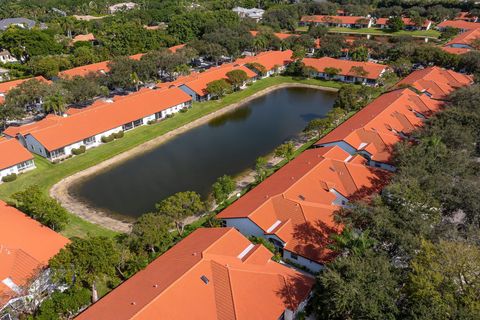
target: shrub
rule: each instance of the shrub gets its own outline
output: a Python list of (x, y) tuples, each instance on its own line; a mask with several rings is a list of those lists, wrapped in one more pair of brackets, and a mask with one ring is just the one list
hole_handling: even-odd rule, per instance
[(186, 113), (188, 110), (188, 108), (183, 108), (179, 111), (182, 113)]
[(75, 148), (71, 150), (72, 152), (72, 154), (77, 155), (81, 155), (79, 154), (85, 153), (86, 149), (87, 148), (83, 145), (78, 148)]
[(118, 131), (120, 132), (113, 133), (113, 135), (115, 139), (119, 139), (124, 137), (124, 132), (122, 131)]
[(5, 182), (11, 182), (17, 179), (17, 175), (16, 173), (12, 173), (12, 174), (2, 177), (2, 181)]
[(173, 118), (174, 114), (170, 114), (165, 117), (167, 118)]
[(146, 123), (149, 125), (155, 124), (156, 122), (156, 120), (150, 120)]
[(108, 143), (114, 140), (115, 138), (113, 134), (112, 134), (108, 136), (102, 136), (101, 139), (102, 143)]

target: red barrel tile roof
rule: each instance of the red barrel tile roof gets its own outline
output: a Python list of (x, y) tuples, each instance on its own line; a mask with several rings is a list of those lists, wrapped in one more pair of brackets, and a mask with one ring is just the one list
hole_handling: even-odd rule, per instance
[(2, 139), (0, 142), (0, 170), (6, 169), (16, 165), (23, 162), (33, 159), (33, 155), (27, 150), (15, 139)]
[(115, 320), (130, 319), (228, 319), (249, 320), (278, 319), (287, 308), (296, 309), (300, 303), (306, 299), (314, 282), (312, 278), (271, 260), (272, 254), (265, 247), (253, 244), (236, 230), (231, 228), (200, 228), (194, 232), (154, 261), (141, 271), (122, 284), (78, 316), (78, 320), (89, 319)]

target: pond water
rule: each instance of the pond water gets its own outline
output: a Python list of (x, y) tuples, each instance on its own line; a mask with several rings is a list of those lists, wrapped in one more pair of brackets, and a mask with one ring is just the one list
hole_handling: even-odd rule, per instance
[(311, 88), (292, 87), (279, 89), (249, 102), (243, 106), (227, 114), (215, 118), (208, 123), (188, 131), (151, 150), (110, 168), (72, 186), (69, 193), (93, 206), (111, 213), (133, 218), (150, 211), (154, 210), (155, 203), (177, 192), (184, 191), (198, 191), (203, 197), (207, 196), (217, 178), (225, 174), (234, 176), (254, 166), (256, 158), (270, 153), (281, 143), (298, 135), (310, 120), (324, 116), (332, 107), (337, 94)]

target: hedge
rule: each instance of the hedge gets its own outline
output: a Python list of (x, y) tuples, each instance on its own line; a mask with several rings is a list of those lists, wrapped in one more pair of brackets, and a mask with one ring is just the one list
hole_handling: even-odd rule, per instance
[(12, 173), (12, 174), (2, 177), (2, 181), (5, 182), (11, 182), (17, 179), (17, 175), (16, 173)]

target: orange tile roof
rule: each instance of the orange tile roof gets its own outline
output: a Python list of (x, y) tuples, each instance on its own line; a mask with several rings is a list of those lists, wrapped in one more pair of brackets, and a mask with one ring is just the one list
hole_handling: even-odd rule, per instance
[(178, 52), (176, 51), (183, 48), (187, 45), (185, 44), (178, 44), (180, 45), (173, 46), (169, 48), (170, 51), (174, 53)]
[(314, 261), (322, 263), (332, 258), (332, 253), (328, 248), (329, 234), (340, 231), (342, 227), (336, 224), (333, 219), (333, 213), (340, 208), (334, 203), (336, 196), (332, 189), (351, 200), (365, 197), (369, 193), (378, 191), (388, 179), (388, 174), (384, 171), (378, 170), (365, 165), (365, 160), (360, 156), (351, 156), (340, 148), (336, 146), (307, 150), (275, 173), (245, 195), (217, 215), (218, 219), (241, 218), (248, 218), (267, 234), (275, 235), (283, 241), (286, 249)]
[(304, 22), (325, 23), (331, 23), (352, 24), (358, 24), (359, 19), (360, 20), (370, 20), (370, 18), (359, 16), (334, 16), (318, 15), (315, 15), (311, 16), (302, 16), (301, 21)]
[(305, 300), (314, 282), (312, 278), (271, 260), (272, 254), (261, 245), (252, 245), (250, 241), (233, 228), (199, 228), (142, 270), (87, 309), (75, 319), (81, 320), (86, 319), (118, 320), (127, 319), (143, 320), (152, 319), (232, 319), (243, 320), (278, 319), (286, 309), (295, 310), (301, 302)]
[(32, 154), (23, 147), (18, 140), (14, 139), (2, 139), (0, 142), (0, 170), (6, 169), (23, 162), (33, 159)]
[(423, 125), (423, 120), (416, 115), (420, 114), (427, 118), (439, 110), (442, 104), (438, 101), (431, 99), (424, 95), (419, 95), (408, 89), (399, 89), (382, 95), (369, 104), (317, 142), (316, 145), (322, 145), (340, 141), (344, 141), (354, 148), (359, 151), (364, 150), (371, 154), (372, 160), (388, 163), (392, 160), (393, 145), (401, 140), (401, 133), (406, 134), (410, 133), (415, 129)]
[[(104, 61), (87, 65), (81, 66), (74, 68), (62, 71), (59, 74), (60, 77), (62, 77), (85, 76), (90, 73), (98, 73), (96, 72), (106, 73), (110, 71), (108, 66), (109, 60), (106, 61)], [(136, 60), (140, 60), (144, 53), (140, 53), (129, 56), (130, 59)], [(179, 49), (185, 46), (185, 44), (175, 46), (171, 47), (168, 49), (174, 53)], [(80, 41), (85, 41), (84, 39)]]
[(217, 80), (224, 79), (228, 78), (226, 74), (231, 71), (236, 70), (242, 70), (246, 72), (248, 78), (254, 78), (256, 75), (256, 73), (244, 66), (236, 63), (228, 63), (217, 67), (213, 67), (209, 69), (204, 72), (195, 72), (187, 76), (178, 78), (175, 82), (178, 86), (185, 85), (191, 89), (196, 93), (201, 96), (203, 96), (207, 94), (206, 90), (208, 83)]
[(471, 22), (460, 20), (445, 20), (436, 26), (442, 28), (451, 27), (466, 30), (476, 29), (480, 28), (480, 23)]
[(72, 40), (73, 43), (84, 41), (92, 41), (96, 40), (95, 36), (91, 33), (87, 33), (89, 34), (82, 34), (75, 36)]
[(397, 84), (398, 86), (409, 85), (422, 92), (426, 91), (435, 99), (444, 99), (455, 90), (463, 86), (469, 85), (473, 83), (473, 79), (471, 76), (438, 67), (429, 67), (422, 70), (418, 70), (413, 72)]
[[(290, 37), (297, 37), (301, 36), (299, 34), (285, 33), (274, 33), (274, 34), (278, 39), (283, 40), (284, 40)], [(259, 32), (257, 31), (252, 31), (254, 30), (250, 31), (250, 32), (253, 37), (256, 37)]]
[(464, 54), (470, 51), (471, 51), (471, 49), (465, 48), (461, 48), (445, 47), (441, 47), (442, 50), (448, 53), (453, 54), (459, 55)]
[(19, 134), (24, 136), (29, 133), (36, 130), (46, 128), (51, 126), (57, 123), (62, 117), (52, 114), (50, 114), (40, 121), (34, 122), (20, 126), (10, 126), (2, 133), (5, 135), (14, 138)]
[(235, 63), (239, 64), (258, 63), (262, 65), (269, 71), (273, 69), (277, 66), (284, 66), (289, 63), (293, 61), (291, 57), (293, 53), (291, 50), (287, 50), (283, 51), (268, 51), (262, 52), (256, 55), (238, 59)]
[[(411, 19), (406, 17), (402, 17), (402, 20), (405, 26), (416, 26), (416, 23), (411, 20)], [(389, 18), (377, 18), (375, 24), (380, 25), (387, 25)], [(427, 27), (433, 22), (430, 20), (425, 20), (423, 24), (422, 23), (422, 27)]]
[(461, 12), (453, 19), (456, 20), (466, 20), (464, 21), (475, 20), (479, 18), (476, 16), (471, 15), (469, 12)]
[(458, 35), (454, 38), (445, 44), (445, 46), (449, 46), (457, 44), (466, 45), (470, 46), (471, 45), (473, 41), (480, 38), (480, 29), (472, 29)]
[(22, 79), (5, 82), (0, 83), (0, 94), (5, 94), (10, 90), (25, 82), (30, 80), (35, 79), (42, 82), (50, 83), (52, 82), (48, 80), (41, 76), (39, 76), (32, 78)]
[[(105, 102), (88, 108), (82, 112), (78, 112), (66, 117), (55, 117), (43, 119), (41, 124), (37, 124), (35, 129), (27, 128), (26, 132), (31, 135), (44, 146), (47, 150), (52, 151), (120, 126), (179, 104), (190, 101), (191, 97), (178, 88), (173, 87), (168, 89), (160, 90), (143, 89), (136, 93), (123, 97), (117, 97), (113, 103)], [(25, 128), (19, 127), (18, 131), (20, 132)]]
[(59, 73), (59, 77), (67, 77), (82, 76), (82, 77), (87, 75), (90, 73), (105, 73), (109, 71), (108, 65), (109, 61), (103, 61), (101, 62), (95, 63), (78, 67), (62, 71)]
[[(59, 252), (69, 241), (68, 239), (41, 224), (0, 200), (0, 281), (9, 278), (18, 286), (22, 286), (26, 284), (37, 271), (45, 266), (51, 258)], [(12, 289), (3, 284), (0, 288), (0, 306), (6, 302), (16, 294)]]
[(324, 72), (325, 68), (336, 68), (341, 70), (340, 75), (358, 77), (352, 70), (352, 67), (363, 67), (368, 74), (364, 78), (373, 79), (378, 79), (382, 73), (386, 70), (387, 66), (375, 63), (369, 62), (362, 62), (347, 60), (336, 59), (328, 57), (324, 57), (320, 58), (304, 58), (303, 61), (304, 64), (315, 69), (319, 72)]

